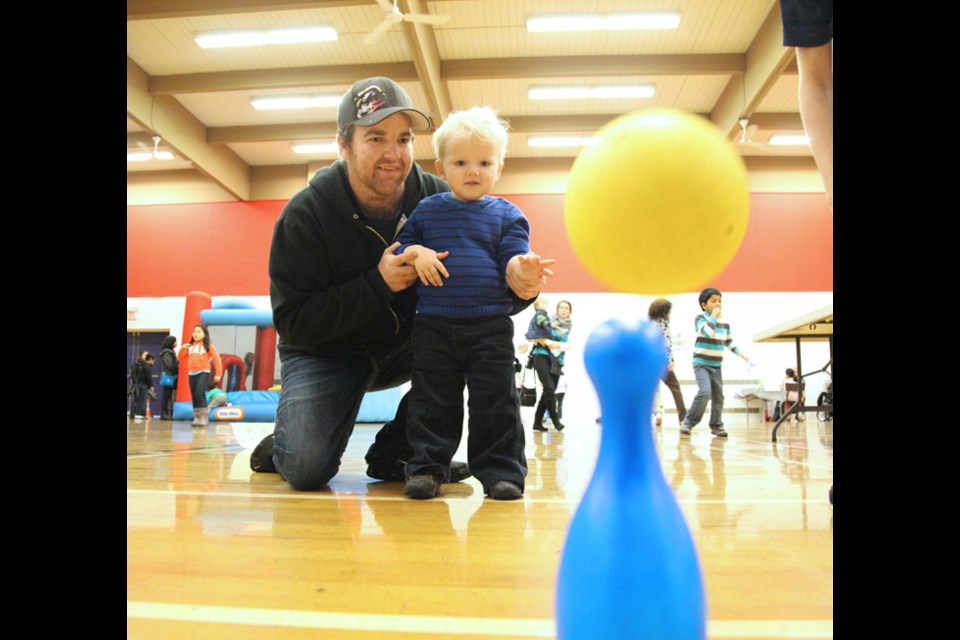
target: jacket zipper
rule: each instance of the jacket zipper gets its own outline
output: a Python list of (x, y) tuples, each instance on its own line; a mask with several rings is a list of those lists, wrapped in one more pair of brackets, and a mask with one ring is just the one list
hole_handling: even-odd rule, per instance
[[(394, 334), (395, 336), (399, 335), (400, 326), (400, 322), (398, 317), (390, 305), (388, 303), (388, 308), (395, 321), (395, 330)], [(384, 245), (384, 248), (388, 247), (389, 245), (383, 237), (377, 230), (373, 228), (368, 225), (364, 225), (366, 229), (373, 233), (377, 238), (379, 238)], [(404, 220), (405, 222), (405, 215)]]

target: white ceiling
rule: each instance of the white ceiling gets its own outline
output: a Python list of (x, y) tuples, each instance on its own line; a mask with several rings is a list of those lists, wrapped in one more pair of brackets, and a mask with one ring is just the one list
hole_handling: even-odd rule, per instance
[[(334, 155), (302, 156), (291, 151), (297, 141), (331, 141), (335, 132), (336, 107), (283, 111), (255, 111), (249, 101), (256, 96), (344, 93), (357, 78), (386, 74), (401, 83), (417, 105), (438, 125), (449, 112), (480, 104), (494, 107), (512, 124), (508, 158), (534, 163), (576, 156), (577, 148), (546, 149), (527, 146), (528, 135), (547, 133), (591, 134), (617, 115), (648, 107), (671, 107), (698, 113), (712, 120), (746, 156), (810, 156), (809, 147), (768, 148), (764, 144), (774, 132), (801, 133), (794, 52), (783, 46), (777, 0), (400, 0), (397, 7), (404, 13), (450, 16), (446, 25), (402, 24), (392, 26), (373, 46), (362, 41), (386, 16), (377, 0), (319, 0), (312, 2), (269, 0), (127, 0), (127, 149), (153, 148), (152, 136), (161, 136), (160, 147), (176, 152), (178, 162), (128, 163), (128, 172), (194, 168), (242, 200), (248, 197), (250, 167), (301, 165), (333, 159)], [(682, 23), (676, 30), (584, 33), (527, 33), (525, 23), (530, 15), (679, 11)], [(197, 46), (192, 37), (200, 31), (287, 27), (299, 25), (328, 25), (336, 28), (339, 40), (320, 43), (204, 50)], [(653, 98), (581, 101), (533, 101), (526, 98), (529, 87), (543, 85), (593, 85), (602, 83), (651, 83), (657, 88)], [(414, 143), (417, 160), (433, 160), (428, 134)], [(749, 118), (751, 144), (741, 144), (741, 118)]]

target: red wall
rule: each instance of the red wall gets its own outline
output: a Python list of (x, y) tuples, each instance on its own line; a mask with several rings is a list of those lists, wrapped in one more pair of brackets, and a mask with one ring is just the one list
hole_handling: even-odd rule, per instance
[[(272, 228), (286, 201), (272, 200), (240, 203), (129, 206), (127, 212), (127, 297), (155, 297), (182, 296), (197, 289), (218, 296), (269, 296), (267, 267)], [(833, 245), (832, 215), (822, 193), (798, 194), (762, 194), (751, 195), (751, 218), (741, 248), (726, 270), (709, 284), (723, 291), (832, 291)], [(548, 284), (549, 290), (567, 292), (602, 292), (610, 290), (586, 272), (574, 255), (563, 225), (563, 194), (505, 195), (529, 217), (532, 230), (531, 246), (541, 255), (557, 259), (556, 274)]]

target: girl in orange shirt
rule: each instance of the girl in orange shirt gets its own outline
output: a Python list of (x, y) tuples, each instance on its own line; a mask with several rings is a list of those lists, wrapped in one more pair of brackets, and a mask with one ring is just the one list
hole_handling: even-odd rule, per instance
[[(208, 422), (208, 412), (206, 394), (210, 377), (212, 363), (214, 370), (214, 384), (219, 384), (222, 374), (222, 364), (221, 359), (216, 349), (209, 339), (209, 332), (205, 324), (196, 324), (190, 342), (182, 345), (178, 354), (181, 374), (185, 368), (189, 371), (189, 382), (194, 410), (194, 419), (191, 424), (195, 426), (206, 426)], [(186, 359), (186, 368), (183, 364)]]

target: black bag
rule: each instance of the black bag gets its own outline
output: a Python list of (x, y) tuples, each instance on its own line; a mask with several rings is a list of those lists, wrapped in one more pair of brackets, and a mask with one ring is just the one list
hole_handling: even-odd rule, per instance
[(518, 394), (520, 401), (520, 405), (524, 407), (531, 407), (536, 406), (537, 400), (536, 377), (534, 372), (534, 387), (526, 387), (524, 383), (526, 375), (526, 370), (525, 368), (523, 374), (521, 377), (521, 383), (518, 389)]

